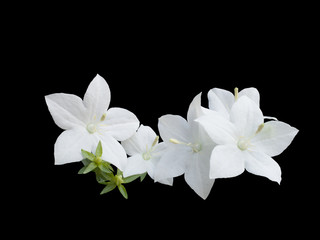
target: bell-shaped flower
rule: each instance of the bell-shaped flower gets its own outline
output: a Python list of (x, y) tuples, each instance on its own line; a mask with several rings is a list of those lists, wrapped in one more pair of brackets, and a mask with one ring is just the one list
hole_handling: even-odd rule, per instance
[(250, 98), (252, 100), (259, 106), (260, 99), (260, 95), (257, 89), (252, 87), (250, 88), (246, 88), (238, 92), (238, 88), (234, 88), (234, 94), (229, 91), (222, 89), (218, 88), (214, 88), (212, 89), (208, 92), (209, 108), (210, 109), (220, 113), (221, 115), (227, 119), (229, 119), (231, 109), (236, 100), (242, 96), (246, 96)]
[[(209, 105), (209, 109), (213, 110), (219, 113), (228, 120), (230, 117), (230, 112), (234, 103), (242, 96), (246, 96), (256, 103), (259, 107), (260, 101), (260, 95), (257, 89), (252, 87), (248, 88), (245, 88), (239, 92), (238, 88), (234, 88), (234, 94), (230, 92), (223, 89), (218, 88), (214, 88), (209, 91), (208, 94)], [(264, 119), (268, 119), (277, 120), (275, 117), (265, 116), (264, 115)]]
[[(154, 180), (154, 173), (158, 163), (160, 159), (166, 148), (165, 143), (161, 142), (161, 143), (158, 142), (159, 138), (153, 130), (148, 126), (141, 125), (138, 130), (133, 136), (126, 140), (122, 141), (122, 145), (126, 152), (130, 156), (128, 159), (127, 165), (124, 170), (123, 175), (124, 177), (128, 177), (133, 175), (142, 174), (147, 172), (150, 177)], [(164, 179), (158, 182), (164, 183), (162, 184), (172, 185), (173, 181), (173, 177), (168, 179)]]
[(212, 151), (210, 162), (210, 179), (234, 177), (241, 174), (245, 169), (249, 172), (257, 175), (264, 176), (280, 184), (281, 178), (281, 170), (277, 162), (271, 158), (280, 154), (289, 146), (298, 131), (297, 129), (281, 121), (269, 121), (264, 123), (264, 118), (262, 113), (256, 102), (246, 96), (242, 96), (233, 104), (230, 113), (230, 121), (225, 118), (215, 111), (211, 111), (197, 120), (204, 128), (213, 141), (218, 144)]
[(70, 94), (58, 93), (45, 96), (46, 103), (55, 123), (61, 128), (65, 130), (57, 139), (54, 147), (55, 165), (81, 161), (83, 158), (81, 153), (81, 149), (90, 150), (94, 152), (97, 146), (99, 141), (101, 141), (103, 152), (102, 158), (121, 169), (125, 167), (127, 159), (126, 153), (119, 142), (129, 138), (134, 134), (139, 125), (139, 122), (135, 115), (126, 109), (118, 108), (112, 108), (108, 109), (110, 101), (110, 92), (108, 84), (101, 76), (97, 75), (89, 85), (83, 99), (75, 95)]
[(158, 126), (161, 137), (168, 147), (167, 151), (163, 155), (158, 165), (155, 176), (156, 181), (167, 178), (174, 177), (184, 174), (185, 181), (198, 195), (204, 199), (206, 199), (209, 194), (215, 180), (209, 178), (210, 155), (215, 144), (198, 123), (194, 121), (194, 120), (203, 115), (207, 110), (201, 107), (201, 93), (194, 98), (189, 107), (186, 120), (180, 116), (176, 115), (166, 115), (159, 118)]

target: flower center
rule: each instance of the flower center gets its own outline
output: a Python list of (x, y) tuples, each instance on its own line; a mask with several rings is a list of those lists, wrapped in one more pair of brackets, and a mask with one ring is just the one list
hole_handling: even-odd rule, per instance
[(142, 156), (144, 160), (150, 160), (151, 158), (151, 152), (149, 151), (147, 151), (143, 153)]
[(87, 131), (92, 134), (95, 132), (96, 132), (96, 125), (92, 123), (91, 123), (87, 125)]
[(152, 157), (152, 153), (155, 149), (156, 144), (157, 145), (159, 138), (159, 136), (156, 136), (154, 140), (150, 149), (149, 149), (147, 144), (146, 149), (146, 150), (142, 155), (143, 159), (146, 160), (146, 161), (151, 159)]
[(243, 151), (247, 149), (250, 145), (250, 140), (245, 138), (240, 138), (238, 141), (237, 145), (239, 149)]

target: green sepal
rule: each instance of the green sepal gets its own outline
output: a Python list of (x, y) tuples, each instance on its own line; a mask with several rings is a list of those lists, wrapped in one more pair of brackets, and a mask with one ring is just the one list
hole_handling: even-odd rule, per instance
[(120, 192), (125, 199), (128, 199), (128, 195), (126, 190), (124, 186), (122, 184), (118, 186), (118, 188)]
[(103, 184), (107, 181), (111, 181), (114, 177), (115, 176), (111, 173), (106, 173), (102, 171), (98, 168), (97, 168), (94, 170), (96, 174), (96, 179), (98, 183)]
[(91, 162), (86, 168), (83, 172), (83, 174), (86, 174), (92, 171), (97, 168), (97, 166), (95, 162)]
[(140, 175), (140, 182), (142, 182), (145, 178), (147, 174), (147, 172), (146, 172)]
[(82, 160), (83, 165), (86, 166), (90, 164), (92, 162), (88, 159), (86, 158)]
[(103, 194), (107, 193), (111, 191), (115, 188), (116, 188), (116, 184), (112, 182), (108, 182), (107, 184), (106, 182), (106, 185), (103, 189), (100, 194), (102, 195)]
[(115, 175), (122, 176), (123, 172), (119, 169), (117, 169), (117, 174)]
[(95, 156), (97, 157), (101, 157), (103, 152), (101, 142), (100, 140), (96, 149)]
[(81, 152), (83, 157), (92, 161), (95, 159), (95, 155), (89, 152), (82, 149), (81, 148)]
[(83, 173), (87, 167), (88, 166), (83, 166), (78, 172), (78, 174), (83, 174)]
[(102, 162), (101, 162), (98, 166), (100, 170), (106, 173), (112, 173), (112, 169), (113, 170), (109, 163), (104, 161)]
[(134, 175), (127, 177), (123, 179), (123, 183), (129, 183), (135, 180), (141, 176), (139, 173), (138, 175)]

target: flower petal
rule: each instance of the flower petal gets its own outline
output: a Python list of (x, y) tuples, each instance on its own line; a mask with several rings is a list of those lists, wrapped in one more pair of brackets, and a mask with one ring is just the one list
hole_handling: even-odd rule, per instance
[(171, 138), (174, 138), (180, 141), (188, 143), (191, 139), (190, 132), (189, 128), (190, 128), (188, 123), (185, 119), (180, 116), (176, 115), (172, 115), (168, 114), (163, 116), (159, 118), (158, 126), (160, 134), (160, 135), (163, 140), (164, 141), (169, 143)]
[(114, 165), (122, 171), (124, 170), (127, 164), (127, 156), (124, 149), (118, 141), (113, 138), (113, 137), (106, 134), (105, 135), (95, 134), (95, 135), (101, 142), (103, 151), (102, 155), (102, 159)]
[(65, 129), (69, 129), (78, 126), (85, 126), (86, 116), (86, 109), (83, 104), (82, 99), (75, 95), (71, 94), (57, 93), (58, 94), (53, 94), (45, 96), (45, 100), (47, 104), (49, 110), (52, 116), (54, 121), (60, 128)]
[(151, 148), (156, 136), (155, 132), (149, 127), (147, 126), (141, 125), (137, 131), (133, 136), (126, 140), (121, 143), (125, 150), (127, 154), (131, 156), (137, 154), (141, 154), (147, 150), (147, 145), (149, 149)]
[(234, 102), (234, 95), (230, 92), (222, 89), (216, 88), (212, 88), (208, 93), (209, 107), (210, 109), (218, 112), (224, 117), (229, 120), (229, 116), (231, 108)]
[(107, 131), (109, 135), (113, 136), (113, 137), (119, 141), (121, 141), (125, 140), (129, 138), (135, 133), (139, 126), (139, 121), (135, 115), (131, 112), (125, 109), (121, 108), (111, 108), (106, 112), (106, 116), (105, 119), (102, 123), (100, 128), (104, 131)]
[(220, 178), (225, 178), (234, 177), (242, 174), (245, 168), (245, 151), (241, 151), (237, 146), (233, 145), (218, 145), (213, 149), (210, 160), (210, 172), (209, 176), (213, 179)]
[(101, 76), (97, 74), (95, 78), (90, 83), (84, 96), (83, 102), (86, 107), (88, 112), (87, 113), (90, 118), (90, 119), (95, 118), (100, 119), (103, 113), (108, 109), (110, 102), (110, 98), (111, 96), (109, 87), (106, 81)]
[(154, 178), (155, 181), (158, 181), (182, 175), (185, 171), (186, 169), (187, 163), (191, 158), (191, 153), (189, 147), (184, 146), (180, 145), (175, 145), (174, 147), (170, 147), (162, 156), (158, 164), (157, 165)]
[(248, 155), (252, 156), (251, 157), (247, 157), (245, 163), (245, 167), (247, 171), (253, 174), (266, 177), (273, 181), (277, 181), (280, 185), (281, 179), (281, 171), (280, 167), (277, 162), (274, 161), (271, 157), (266, 154), (260, 152), (256, 152), (252, 151), (252, 152), (247, 151)]
[(90, 151), (97, 146), (98, 141), (90, 134), (83, 128), (78, 127), (62, 132), (55, 142), (54, 148), (55, 164), (58, 165), (75, 162), (80, 162), (83, 158), (81, 153), (81, 149), (85, 150)]
[(173, 184), (173, 178), (169, 178), (167, 179), (160, 180), (157, 182), (167, 185), (172, 186)]
[(193, 158), (190, 162), (189, 160), (188, 166), (185, 172), (185, 180), (190, 187), (201, 197), (204, 199), (206, 199), (210, 192), (214, 182), (214, 179), (209, 179), (210, 160), (211, 150), (213, 150), (208, 148), (206, 149), (202, 149), (199, 153), (193, 154)]
[(236, 129), (234, 125), (229, 121), (227, 120), (217, 112), (215, 111), (207, 111), (205, 115), (195, 120), (195, 121), (200, 123), (201, 127), (202, 126), (209, 136), (215, 143), (220, 144), (224, 144), (235, 143), (238, 134)]
[(189, 107), (187, 115), (187, 121), (190, 123), (200, 116), (204, 115), (203, 110), (202, 112), (201, 101), (201, 93), (200, 93), (196, 96), (195, 96), (193, 100), (189, 106)]
[(260, 95), (257, 89), (252, 87), (250, 88), (246, 88), (240, 91), (238, 95), (239, 99), (242, 96), (246, 96), (256, 103), (259, 107), (260, 97)]
[(131, 176), (133, 175), (145, 173), (147, 170), (147, 164), (146, 160), (143, 159), (141, 154), (137, 154), (133, 156), (128, 158), (127, 163), (127, 165), (124, 170), (123, 175), (125, 177)]
[(230, 120), (236, 127), (240, 132), (240, 135), (246, 137), (250, 137), (254, 135), (258, 128), (260, 124), (264, 123), (263, 115), (260, 109), (256, 103), (252, 100), (246, 96), (242, 96), (235, 102), (231, 110), (230, 115)]
[(272, 157), (280, 154), (289, 146), (299, 130), (283, 122), (279, 121), (270, 121), (265, 123), (263, 128), (251, 141), (252, 146), (253, 144), (253, 149), (257, 151), (263, 152)]

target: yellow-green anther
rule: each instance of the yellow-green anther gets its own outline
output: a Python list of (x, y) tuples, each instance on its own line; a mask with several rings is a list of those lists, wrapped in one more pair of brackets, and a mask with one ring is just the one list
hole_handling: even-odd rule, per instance
[(263, 129), (264, 125), (264, 123), (263, 123), (259, 125), (257, 130), (256, 133), (257, 134)]
[(154, 147), (157, 143), (159, 139), (159, 135), (158, 137), (157, 135), (152, 144), (152, 147)]
[(100, 121), (104, 121), (106, 117), (106, 113), (104, 113), (101, 118)]
[(181, 144), (181, 142), (176, 139), (170, 138), (169, 141), (175, 144)]

